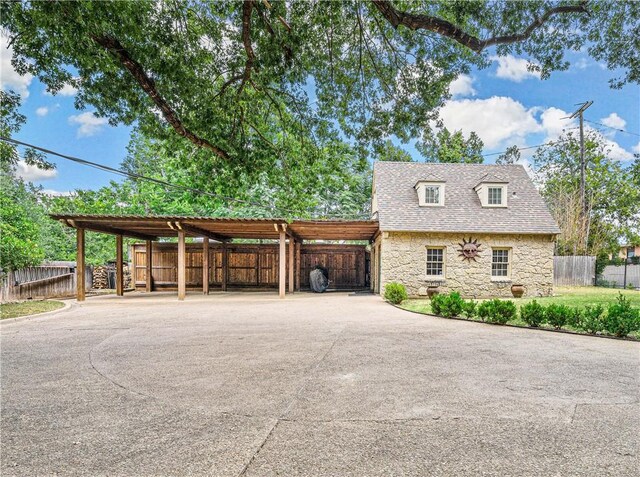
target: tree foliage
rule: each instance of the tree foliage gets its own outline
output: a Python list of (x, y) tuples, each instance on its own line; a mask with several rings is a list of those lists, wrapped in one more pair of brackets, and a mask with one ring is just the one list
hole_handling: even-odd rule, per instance
[(367, 151), (392, 135), (403, 141), (418, 137), (435, 117), (435, 112), (447, 96), (449, 82), (474, 66), (487, 67), (491, 53), (526, 55), (544, 79), (552, 71), (568, 68), (563, 52), (585, 48), (591, 55), (622, 75), (611, 84), (615, 86), (640, 80), (640, 65), (629, 49), (638, 46), (640, 3), (629, 1), (524, 1), (520, 2), (442, 1), (389, 2), (384, 0), (331, 2), (202, 0), (185, 2), (141, 0), (134, 2), (2, 2), (2, 25), (11, 38), (16, 70), (35, 74), (54, 94), (66, 84), (77, 86), (76, 104), (80, 108), (90, 105), (113, 123), (138, 124), (144, 134), (163, 139), (168, 133), (206, 150), (215, 168), (229, 161), (245, 168), (269, 169), (260, 156), (288, 148), (289, 139), (324, 148), (323, 140), (335, 140), (338, 131)]
[(468, 138), (465, 138), (461, 130), (450, 133), (447, 128), (441, 128), (435, 136), (431, 136), (426, 140), (418, 145), (418, 148), (424, 157), (426, 162), (451, 163), (483, 163), (482, 151), (483, 147), (483, 142), (475, 132), (471, 132)]
[(633, 240), (640, 231), (640, 190), (635, 172), (637, 168), (638, 158), (633, 165), (627, 168), (619, 161), (611, 158), (607, 144), (599, 134), (593, 131), (585, 133), (585, 196), (586, 200), (585, 215), (583, 211), (580, 190), (580, 146), (579, 137), (570, 132), (561, 137), (551, 146), (538, 149), (533, 158), (539, 185), (552, 214), (560, 226), (561, 232), (558, 242), (558, 253), (563, 254), (585, 254), (596, 255), (602, 250), (617, 250), (619, 240)]

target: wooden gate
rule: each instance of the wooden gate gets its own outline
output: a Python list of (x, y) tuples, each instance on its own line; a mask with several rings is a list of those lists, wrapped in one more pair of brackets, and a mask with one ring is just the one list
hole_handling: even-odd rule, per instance
[[(349, 289), (364, 288), (368, 286), (368, 265), (366, 247), (361, 245), (302, 244), (299, 251), (300, 263), (295, 265), (300, 268), (300, 288), (309, 289), (309, 273), (317, 264), (327, 268), (329, 272), (330, 288), (339, 289)], [(278, 288), (279, 256), (277, 244), (232, 244), (227, 245), (228, 262), (227, 269), (227, 283), (229, 287)], [(153, 243), (152, 272), (154, 289), (177, 290), (177, 244), (173, 242), (167, 243)], [(187, 243), (186, 248), (186, 282), (189, 289), (197, 289), (202, 287), (202, 243)], [(222, 286), (223, 276), (223, 245), (211, 243), (209, 251), (209, 282), (212, 287)], [(133, 248), (134, 264), (134, 279), (136, 288), (140, 290), (145, 289), (146, 277), (146, 251), (145, 244), (135, 244)]]
[(308, 244), (302, 246), (300, 251), (301, 273), (301, 289), (309, 289), (309, 275), (315, 266), (319, 265), (326, 268), (329, 274), (330, 288), (335, 289), (349, 289), (364, 288), (368, 286), (367, 254), (365, 246), (359, 245), (336, 245)]

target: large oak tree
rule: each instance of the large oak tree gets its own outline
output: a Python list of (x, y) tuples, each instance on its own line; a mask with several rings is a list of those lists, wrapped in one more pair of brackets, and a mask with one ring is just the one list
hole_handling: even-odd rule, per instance
[(366, 153), (393, 135), (403, 140), (420, 137), (447, 96), (448, 85), (458, 75), (474, 66), (488, 66), (490, 54), (526, 54), (545, 78), (554, 70), (566, 69), (565, 51), (586, 48), (591, 56), (622, 73), (612, 86), (640, 80), (640, 2), (627, 1), (428, 1), (295, 1), (263, 0), (227, 1), (140, 0), (133, 2), (82, 1), (78, 2), (2, 2), (2, 26), (10, 38), (17, 70), (37, 75), (53, 93), (70, 83), (78, 88), (77, 107), (95, 106), (98, 114), (109, 118), (112, 123), (137, 123), (143, 134), (162, 138), (171, 133), (209, 152), (213, 164), (232, 163), (267, 169), (281, 164), (254, 160), (258, 154), (280, 157), (289, 139), (309, 143), (309, 148), (320, 147), (325, 139), (335, 140), (338, 133), (352, 140)]

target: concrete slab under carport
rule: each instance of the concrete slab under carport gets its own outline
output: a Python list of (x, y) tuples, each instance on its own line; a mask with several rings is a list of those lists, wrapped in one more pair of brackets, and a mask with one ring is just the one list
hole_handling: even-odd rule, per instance
[(91, 297), (64, 313), (0, 326), (2, 371), (2, 475), (36, 475), (58, 473), (66, 475), (342, 475), (634, 475), (638, 462), (640, 346), (636, 343), (524, 330), (426, 317), (393, 308), (374, 295), (326, 294), (297, 294), (283, 302), (271, 293), (230, 293), (205, 296), (196, 293), (180, 304), (172, 294)]

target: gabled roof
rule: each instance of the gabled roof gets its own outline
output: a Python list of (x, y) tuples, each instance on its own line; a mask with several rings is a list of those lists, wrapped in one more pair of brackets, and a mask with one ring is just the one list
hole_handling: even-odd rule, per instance
[[(476, 233), (549, 234), (559, 234), (559, 229), (524, 168), (518, 165), (450, 164), (434, 164), (395, 162), (375, 162), (374, 169), (380, 231), (414, 231)], [(417, 182), (434, 176), (446, 181), (444, 207), (420, 207), (414, 186)], [(483, 208), (475, 188), (481, 182), (508, 182), (507, 208)]]

